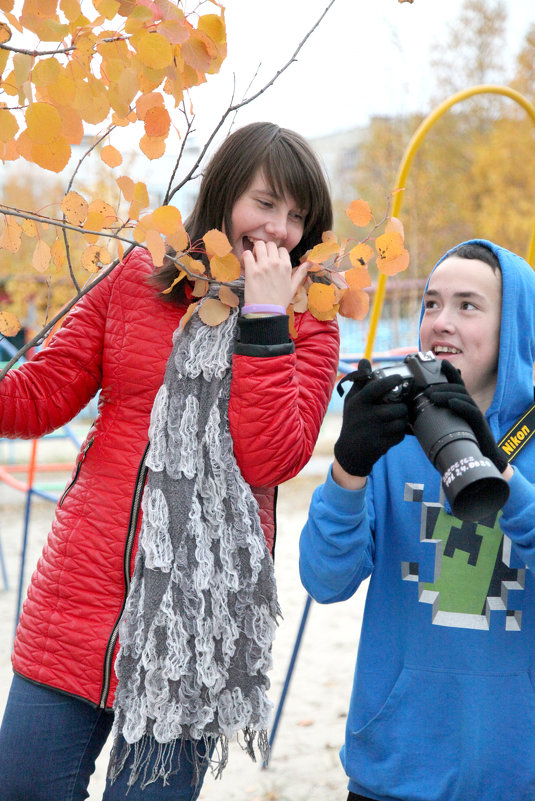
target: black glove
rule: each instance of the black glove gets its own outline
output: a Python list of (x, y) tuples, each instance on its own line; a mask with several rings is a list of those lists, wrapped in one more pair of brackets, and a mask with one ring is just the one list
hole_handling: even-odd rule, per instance
[(442, 360), (441, 370), (449, 382), (432, 385), (425, 390), (423, 394), (431, 400), (436, 406), (448, 408), (468, 423), (472, 429), (478, 442), (481, 453), (492, 461), (500, 473), (504, 471), (508, 464), (507, 456), (496, 443), (486, 418), (468, 392), (459, 371), (446, 360)]
[(402, 380), (399, 375), (370, 381), (371, 365), (367, 359), (361, 359), (358, 365), (358, 370), (347, 375), (339, 382), (338, 391), (342, 395), (341, 385), (346, 381), (353, 381), (353, 385), (345, 399), (341, 432), (334, 448), (335, 457), (343, 469), (351, 475), (364, 477), (369, 474), (374, 463), (391, 447), (401, 441), (408, 430), (408, 407), (404, 401), (385, 402), (384, 397)]

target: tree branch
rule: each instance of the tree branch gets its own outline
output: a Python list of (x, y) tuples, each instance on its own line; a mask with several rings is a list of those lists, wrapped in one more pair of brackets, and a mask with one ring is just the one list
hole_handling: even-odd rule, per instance
[(280, 69), (276, 73), (263, 87), (254, 94), (233, 105), (232, 104), (226, 109), (217, 125), (209, 136), (199, 156), (194, 165), (186, 176), (169, 194), (168, 201), (187, 183), (193, 178), (207, 151), (213, 140), (229, 115), (255, 100), (269, 88), (288, 68), (294, 61), (306, 42), (319, 25), (327, 13), (334, 4), (335, 0), (331, 0), (316, 22), (307, 33), (285, 65)]
[(32, 220), (39, 223), (43, 223), (81, 233), (112, 238), (128, 243), (130, 245), (137, 245), (138, 243), (112, 232), (97, 231), (72, 225), (63, 221), (37, 214), (24, 211), (16, 210), (10, 207), (0, 203), (0, 213), (15, 217)]

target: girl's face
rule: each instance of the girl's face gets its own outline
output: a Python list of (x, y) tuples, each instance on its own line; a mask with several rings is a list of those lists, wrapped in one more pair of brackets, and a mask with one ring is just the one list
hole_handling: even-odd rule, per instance
[(250, 185), (234, 204), (231, 216), (231, 242), (234, 253), (240, 260), (245, 250), (252, 250), (256, 241), (273, 242), (279, 247), (291, 252), (303, 237), (304, 225), (308, 210), (298, 208), (293, 199), (287, 195), (277, 198), (260, 169), (255, 175)]
[(431, 350), (437, 358), (449, 360), (461, 373), (467, 389), (482, 410), (486, 410), (492, 401), (497, 378), (501, 314), (501, 273), (493, 271), (491, 267), (480, 260), (464, 259), (454, 255), (443, 261), (435, 270), (430, 279), (424, 298), (424, 314), (420, 328), (421, 349), (425, 351)]

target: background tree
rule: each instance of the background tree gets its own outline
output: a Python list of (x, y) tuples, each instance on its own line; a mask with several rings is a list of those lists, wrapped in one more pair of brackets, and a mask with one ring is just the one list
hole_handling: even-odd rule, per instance
[[(31, 263), (53, 288), (65, 261), (76, 293), (71, 305), (92, 286), (81, 288), (73, 258), (81, 243), (81, 267), (101, 281), (124, 255), (124, 246), (144, 245), (150, 252), (156, 267), (166, 258), (174, 259), (178, 273), (173, 285), (187, 277), (195, 281), (194, 298), (204, 296), (209, 280), (229, 285), (239, 277), (241, 268), (225, 235), (217, 231), (207, 232), (198, 243), (189, 241), (178, 208), (170, 203), (182, 186), (196, 176), (213, 138), (229, 116), (261, 94), (287, 69), (334, 2), (330, 0), (321, 16), (286, 63), (264, 87), (238, 102), (229, 104), (187, 175), (176, 181), (176, 172), (194, 120), (189, 91), (205, 81), (207, 74), (217, 73), (226, 54), (226, 34), (223, 6), (215, 0), (197, 3), (188, 14), (182, 0), (95, 0), (82, 4), (75, 0), (47, 0), (25, 0), (19, 17), (13, 15), (14, 0), (0, 0), (0, 8), (7, 21), (0, 24), (0, 94), (9, 99), (0, 104), (0, 158), (5, 161), (23, 159), (53, 173), (61, 173), (71, 160), (71, 146), (81, 144), (87, 125), (102, 126), (71, 176), (65, 196), (54, 200), (64, 219), (6, 204), (0, 205), (5, 221), (0, 237), (0, 248), (17, 256), (25, 239), (35, 237)], [(114, 181), (127, 211), (120, 214), (118, 200), (89, 199), (72, 188), (81, 162), (99, 149), (101, 161), (111, 169), (122, 166), (122, 154), (112, 142), (111, 134), (137, 124), (144, 126), (138, 147), (150, 161), (163, 156), (169, 135), (174, 128), (182, 142), (162, 205), (150, 213), (147, 185), (124, 174)], [(355, 257), (354, 242), (340, 241), (329, 231), (310, 255), (313, 264), (298, 305), (306, 307), (320, 319), (331, 319), (338, 313), (363, 317), (368, 262), (374, 254), (368, 246)], [(406, 268), (408, 261), (400, 226), (392, 225), (376, 240), (378, 268), (392, 273)], [(222, 286), (219, 299), (206, 302), (200, 312), (205, 323), (217, 325), (238, 301)], [(8, 335), (16, 332), (19, 324), (13, 309), (17, 302), (12, 279), (5, 287), (13, 308), (0, 312), (0, 331)], [(382, 221), (360, 212), (351, 218), (358, 227), (372, 226), (363, 241), (371, 241)], [(344, 257), (352, 250), (348, 282), (341, 274)], [(56, 314), (27, 347), (40, 340), (58, 318)], [(17, 34), (35, 36), (35, 48), (17, 39)], [(202, 13), (204, 6), (217, 7), (219, 13)], [(48, 292), (47, 314), (50, 310), (50, 298), (56, 291)], [(175, 123), (177, 115), (182, 121), (182, 130)], [(167, 106), (175, 102), (173, 117)], [(53, 42), (48, 50), (42, 43)]]
[[(495, 95), (482, 95), (455, 106), (436, 122), (425, 138), (415, 157), (408, 177), (402, 208), (407, 242), (411, 253), (411, 265), (401, 280), (426, 276), (438, 257), (448, 248), (465, 239), (479, 236), (495, 240), (506, 247), (522, 253), (529, 240), (535, 212), (535, 193), (532, 178), (535, 171), (535, 129), (524, 110), (511, 100)], [(511, 84), (533, 100), (535, 69), (535, 29), (529, 32), (517, 61), (516, 78), (505, 75), (502, 58), (507, 11), (503, 1), (466, 0), (457, 19), (450, 28), (448, 44), (434, 55), (435, 83), (428, 110), (421, 117), (373, 119), (366, 138), (359, 150), (356, 177), (358, 191), (372, 199), (386, 187), (392, 186), (405, 148), (422, 120), (436, 105), (460, 90), (483, 83)]]

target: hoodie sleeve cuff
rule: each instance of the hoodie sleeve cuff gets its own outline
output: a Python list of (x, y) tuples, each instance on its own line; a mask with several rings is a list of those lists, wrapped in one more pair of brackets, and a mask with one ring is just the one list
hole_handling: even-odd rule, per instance
[(290, 338), (289, 331), (289, 317), (285, 315), (276, 315), (267, 317), (250, 318), (238, 317), (238, 338), (235, 343), (234, 353), (240, 355), (263, 356), (285, 355), (294, 352), (294, 344)]

